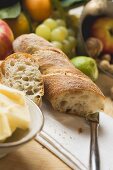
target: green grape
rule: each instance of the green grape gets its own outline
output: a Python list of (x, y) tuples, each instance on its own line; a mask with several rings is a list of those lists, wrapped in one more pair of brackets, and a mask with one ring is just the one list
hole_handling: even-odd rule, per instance
[(70, 54), (72, 49), (71, 48), (70, 42), (67, 40), (65, 40), (62, 42), (63, 46), (63, 52), (67, 54)]
[(75, 36), (75, 32), (70, 28), (69, 27), (68, 32), (69, 36)]
[(65, 36), (66, 39), (68, 35), (68, 31), (66, 27), (62, 26), (60, 26), (59, 29), (63, 31), (62, 32)]
[(50, 28), (43, 24), (42, 24), (38, 26), (35, 31), (36, 34), (46, 39), (46, 40), (50, 40), (51, 36), (51, 32)]
[(61, 42), (56, 41), (52, 41), (53, 46), (59, 49), (63, 50), (63, 46)]
[(46, 19), (43, 23), (45, 25), (49, 27), (51, 31), (52, 30), (55, 29), (57, 27), (57, 23), (54, 19), (50, 18)]
[(68, 33), (67, 32), (66, 28), (64, 27), (57, 27), (59, 28), (54, 28), (56, 29), (52, 30), (51, 35), (51, 41), (57, 41), (61, 42), (66, 38)]
[(72, 49), (76, 47), (76, 39), (74, 37), (70, 36), (66, 39), (70, 42), (70, 45)]
[(61, 19), (57, 19), (56, 22), (58, 26), (62, 26), (66, 27), (66, 25), (65, 21)]

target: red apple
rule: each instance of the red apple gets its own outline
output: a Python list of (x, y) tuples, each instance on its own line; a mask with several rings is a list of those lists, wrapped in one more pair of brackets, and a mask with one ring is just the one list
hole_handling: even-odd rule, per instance
[(91, 36), (96, 37), (94, 38), (100, 39), (103, 45), (103, 51), (104, 53), (113, 54), (113, 18), (109, 17), (101, 17), (97, 19), (96, 19), (92, 25), (91, 30)]
[(14, 37), (12, 31), (8, 25), (7, 23), (2, 20), (0, 20), (0, 60), (2, 60), (6, 57), (13, 52), (12, 43), (12, 42), (14, 39)]

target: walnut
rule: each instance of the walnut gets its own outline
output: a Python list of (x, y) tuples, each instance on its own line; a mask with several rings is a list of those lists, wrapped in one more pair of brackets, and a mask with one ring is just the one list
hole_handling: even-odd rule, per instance
[(103, 60), (106, 60), (110, 62), (111, 60), (111, 55), (109, 54), (104, 54), (102, 57)]
[(111, 97), (113, 101), (113, 86), (111, 89)]
[(90, 38), (88, 38), (87, 42), (86, 40), (86, 45), (87, 51), (90, 56), (95, 58), (98, 57), (103, 50), (103, 44), (102, 43), (99, 39), (92, 37)]
[(110, 67), (110, 63), (106, 60), (102, 60), (100, 63), (100, 68), (106, 71), (109, 71)]
[(109, 68), (109, 71), (112, 75), (113, 73), (113, 64), (111, 64)]

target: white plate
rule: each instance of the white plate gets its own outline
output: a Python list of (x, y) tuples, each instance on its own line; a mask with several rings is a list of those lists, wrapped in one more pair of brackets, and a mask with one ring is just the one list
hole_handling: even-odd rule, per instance
[(24, 131), (19, 129), (14, 132), (12, 136), (7, 139), (4, 143), (0, 143), (0, 158), (4, 157), (4, 156), (13, 151), (17, 149), (27, 143), (36, 136), (36, 134), (40, 132), (43, 126), (44, 122), (43, 115), (38, 106), (30, 100), (27, 97), (27, 103), (29, 108), (31, 120), (30, 126), (29, 130)]
[[(82, 118), (57, 112), (53, 110), (49, 103), (44, 102), (46, 103), (43, 103), (42, 109), (41, 109), (44, 114), (45, 118), (45, 123), (42, 131), (39, 136), (35, 138), (53, 152), (61, 159), (66, 163), (72, 168), (78, 170), (76, 169), (80, 169), (84, 170), (88, 169), (89, 155), (90, 135), (90, 128), (86, 121)], [(101, 162), (101, 170), (113, 170), (113, 119), (109, 116), (104, 113), (100, 113), (100, 117), (99, 138), (99, 146)], [(79, 132), (80, 128), (82, 128), (82, 133)]]

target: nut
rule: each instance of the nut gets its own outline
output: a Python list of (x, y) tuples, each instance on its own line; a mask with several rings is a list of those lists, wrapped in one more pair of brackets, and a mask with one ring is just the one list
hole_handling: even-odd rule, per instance
[(110, 67), (110, 63), (106, 60), (102, 60), (100, 63), (100, 68), (106, 71), (109, 71)]
[(109, 68), (109, 71), (112, 75), (113, 73), (113, 64), (111, 64)]
[(92, 37), (90, 38), (88, 38), (87, 42), (86, 40), (86, 45), (87, 51), (90, 56), (95, 58), (98, 57), (103, 50), (103, 44), (102, 43), (99, 39)]
[(113, 100), (113, 86), (111, 89), (111, 97)]
[(103, 60), (106, 60), (110, 62), (111, 60), (111, 55), (109, 54), (104, 54), (102, 57)]

